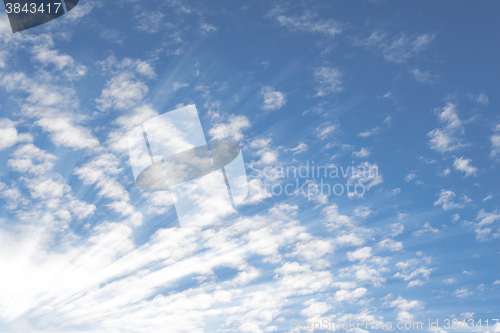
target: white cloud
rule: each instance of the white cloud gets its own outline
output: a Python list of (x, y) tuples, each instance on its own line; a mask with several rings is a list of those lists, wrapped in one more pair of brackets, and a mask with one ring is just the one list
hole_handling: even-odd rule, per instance
[(325, 124), (318, 127), (315, 132), (316, 136), (321, 140), (323, 140), (327, 138), (333, 134), (333, 133), (339, 126), (335, 124), (331, 125), (329, 124)]
[(321, 85), (317, 89), (318, 93), (314, 96), (324, 96), (331, 93), (343, 91), (343, 87), (341, 86), (342, 82), (340, 78), (342, 77), (342, 73), (336, 68), (330, 67), (320, 67), (315, 70), (314, 74), (315, 80)]
[(492, 211), (494, 212), (489, 213), (482, 209), (478, 214), (476, 218), (477, 223), (473, 223), (472, 225), (476, 234), (476, 239), (480, 241), (488, 241), (488, 240), (500, 238), (500, 231), (495, 232), (494, 223), (500, 220), (500, 214), (498, 210)]
[(137, 80), (132, 73), (125, 72), (115, 76), (107, 82), (107, 86), (102, 92), (100, 98), (96, 99), (96, 101), (100, 110), (104, 111), (108, 109), (125, 110), (137, 105), (145, 96), (148, 93), (149, 89), (145, 83)]
[(380, 131), (380, 127), (374, 127), (376, 128), (359, 133), (358, 136), (365, 138), (367, 138), (373, 135), (375, 135), (379, 133)]
[(210, 24), (204, 23), (202, 23), (200, 27), (203, 33), (208, 33), (217, 31), (217, 28), (214, 26)]
[(250, 123), (247, 117), (243, 115), (237, 116), (232, 115), (229, 119), (227, 123), (217, 124), (211, 129), (209, 131), (209, 135), (211, 135), (213, 140), (226, 140), (239, 141), (243, 139), (243, 131), (250, 127)]
[(423, 308), (423, 303), (417, 300), (409, 301), (400, 296), (395, 300), (390, 302), (390, 307), (394, 307), (398, 313), (397, 320), (400, 322), (404, 322), (413, 321), (414, 316), (408, 312), (411, 310), (418, 310)]
[(408, 36), (404, 33), (402, 33), (397, 37), (392, 38), (388, 37), (386, 33), (378, 31), (374, 31), (368, 38), (355, 41), (354, 45), (358, 46), (362, 46), (374, 51), (381, 53), (385, 60), (389, 62), (400, 63), (406, 62), (409, 58), (414, 57), (424, 50), (427, 49), (434, 38), (434, 35), (424, 34), (416, 36)]
[(460, 315), (462, 318), (469, 319), (473, 318), (475, 313), (473, 312), (465, 312)]
[(121, 215), (130, 217), (130, 222), (136, 225), (140, 225), (143, 221), (143, 217), (141, 213), (136, 211), (134, 207), (129, 202), (131, 197), (124, 187), (115, 177), (124, 170), (120, 167), (120, 160), (111, 154), (102, 154), (92, 158), (92, 160), (74, 169), (74, 174), (78, 176), (85, 184), (95, 184), (96, 188), (99, 189), (98, 196), (104, 197), (113, 200), (108, 206), (110, 208)]
[(352, 154), (352, 157), (362, 158), (366, 158), (366, 157), (370, 156), (371, 152), (367, 149), (365, 148), (361, 148), (361, 150), (356, 152), (355, 150)]
[(290, 29), (292, 31), (298, 31), (322, 34), (330, 37), (334, 37), (342, 31), (341, 24), (332, 19), (326, 20), (319, 19), (317, 14), (308, 10), (300, 17), (288, 17), (284, 15), (282, 10), (278, 6), (266, 16), (276, 18), (279, 24)]
[(412, 235), (413, 236), (417, 236), (415, 237), (421, 236), (428, 233), (439, 233), (439, 230), (437, 229), (432, 228), (432, 227), (429, 222), (426, 222), (423, 227), (423, 228), (413, 232)]
[(461, 298), (466, 297), (472, 295), (472, 292), (468, 291), (467, 287), (462, 289), (458, 289), (452, 294), (455, 296)]
[(397, 195), (401, 193), (401, 189), (400, 188), (396, 188), (392, 190), (388, 193), (389, 196), (393, 196)]
[(487, 105), (489, 104), (489, 99), (487, 95), (483, 93), (482, 93), (477, 97), (476, 102), (480, 104)]
[(434, 109), (438, 113), (438, 117), (441, 123), (445, 123), (443, 128), (437, 128), (431, 131), (427, 134), (430, 139), (429, 143), (431, 148), (441, 153), (455, 151), (466, 146), (462, 141), (461, 137), (464, 131), (462, 123), (458, 116), (455, 104), (448, 102), (445, 107)]
[(414, 173), (410, 173), (405, 177), (405, 181), (408, 182), (415, 178), (416, 176), (416, 174)]
[(149, 33), (154, 33), (158, 32), (161, 27), (161, 24), (164, 17), (164, 14), (159, 11), (155, 10), (149, 11), (141, 11), (141, 14), (136, 16), (136, 20), (137, 18), (139, 23), (136, 27), (138, 31)]
[(356, 224), (349, 216), (340, 214), (339, 212), (339, 208), (337, 204), (333, 204), (327, 207), (322, 210), (322, 214), (324, 215), (327, 222), (325, 225), (328, 228), (334, 230), (344, 227), (354, 227)]
[(260, 158), (256, 163), (257, 166), (264, 165), (268, 165), (276, 163), (278, 160), (279, 153), (278, 149), (271, 144), (271, 139), (269, 138), (263, 139), (265, 138), (258, 138), (260, 139), (255, 139), (249, 143), (250, 148), (254, 149), (254, 154)]
[(55, 156), (44, 151), (40, 149), (32, 144), (27, 144), (20, 147), (12, 154), (12, 158), (7, 161), (9, 167), (16, 171), (20, 172), (27, 173), (34, 175), (41, 175), (46, 173), (51, 170), (54, 164)]
[(187, 83), (182, 83), (174, 82), (173, 86), (173, 90), (176, 91), (182, 88), (187, 87), (190, 85)]
[(382, 277), (382, 273), (387, 271), (386, 267), (380, 266), (376, 268), (365, 265), (353, 265), (353, 266), (345, 268), (339, 270), (339, 276), (343, 277), (345, 276), (349, 276), (360, 282), (370, 284), (376, 287), (380, 287), (384, 283), (386, 282), (386, 279)]
[(495, 196), (491, 195), (489, 195), (482, 199), (483, 202), (485, 202), (493, 198)]
[(138, 78), (142, 77), (150, 79), (156, 76), (155, 72), (149, 63), (138, 60), (133, 60), (125, 57), (122, 61), (118, 61), (115, 57), (111, 56), (99, 63), (105, 72), (110, 72), (113, 76), (106, 82), (106, 87), (102, 90), (101, 95), (96, 101), (98, 105), (98, 109), (102, 111), (113, 109), (122, 111), (131, 109), (139, 104), (149, 91), (148, 86)]
[(353, 211), (354, 215), (363, 219), (365, 219), (371, 215), (372, 213), (372, 212), (368, 207), (360, 206)]
[(308, 150), (308, 145), (303, 142), (301, 142), (294, 148), (288, 149), (294, 153), (292, 154), (299, 154)]
[(490, 154), (491, 159), (492, 158), (496, 158), (500, 157), (500, 123), (498, 126), (497, 124), (495, 131), (496, 133), (491, 136), (490, 139), (492, 146)]
[(79, 149), (91, 149), (99, 146), (99, 141), (93, 135), (89, 129), (78, 125), (73, 124), (71, 118), (43, 118), (35, 123), (51, 134), (52, 141), (58, 146), (64, 146)]
[(23, 102), (21, 109), (22, 115), (28, 118), (34, 118), (39, 120), (33, 122), (49, 133), (52, 140), (56, 145), (61, 145), (77, 149), (95, 149), (99, 147), (99, 142), (93, 135), (90, 130), (80, 125), (88, 117), (78, 114), (78, 100), (75, 95), (75, 90), (61, 85), (54, 85), (52, 81), (57, 81), (50, 74), (46, 73), (34, 79), (28, 77), (22, 73), (15, 73), (13, 74), (7, 74), (0, 78), (0, 82), (8, 91), (13, 90), (17, 90), (26, 91), (29, 95)]
[(420, 285), (424, 283), (419, 279), (423, 278), (428, 280), (433, 269), (423, 265), (416, 267), (422, 260), (426, 263), (430, 262), (430, 258), (425, 258), (421, 259), (411, 259), (405, 262), (399, 262), (395, 265), (403, 271), (398, 272), (393, 276), (396, 278), (400, 278), (406, 281), (412, 280), (413, 281), (418, 279), (419, 282), (416, 282), (416, 285)]
[(398, 242), (393, 240), (394, 239), (387, 239), (380, 241), (378, 244), (379, 248), (383, 250), (387, 250), (393, 252), (398, 252), (403, 250), (403, 246), (402, 242)]
[(315, 260), (333, 251), (333, 247), (330, 241), (315, 238), (313, 241), (306, 241), (300, 242), (295, 245), (295, 250), (288, 256), (297, 257), (309, 261)]
[(456, 203), (453, 201), (456, 196), (456, 195), (453, 191), (449, 190), (444, 190), (444, 189), (439, 193), (439, 197), (438, 200), (434, 202), (434, 206), (436, 206), (441, 205), (444, 210), (449, 210), (457, 208), (463, 208), (463, 205), (461, 204)]
[[(377, 164), (371, 164), (367, 162), (363, 162), (355, 168), (349, 180), (355, 187), (357, 183), (363, 186), (365, 190), (369, 190), (373, 187), (382, 183), (383, 183), (383, 178), (379, 171)], [(355, 197), (359, 198), (363, 197), (364, 193), (360, 194), (352, 191), (349, 195), (351, 197)]]
[(443, 283), (450, 285), (456, 282), (457, 281), (453, 278), (449, 278), (442, 281), (445, 282)]
[(482, 226), (489, 225), (499, 220), (500, 220), (500, 211), (496, 210), (490, 213), (487, 213), (483, 208), (478, 214), (476, 218), (479, 222), (478, 221), (478, 226)]
[(311, 318), (323, 315), (325, 313), (330, 309), (330, 306), (325, 302), (316, 302), (314, 298), (303, 303), (304, 306), (308, 307), (303, 310), (302, 310), (300, 314), (304, 317)]
[(427, 83), (432, 81), (432, 77), (430, 73), (427, 71), (422, 72), (417, 68), (413, 68), (415, 69), (411, 69), (410, 72), (413, 76), (416, 81), (422, 83)]
[(410, 282), (409, 281), (408, 287), (420, 286), (424, 284), (424, 282), (419, 279), (415, 280), (414, 280)]
[(268, 86), (264, 86), (261, 90), (261, 95), (262, 95), (264, 99), (264, 104), (260, 107), (264, 110), (277, 110), (284, 106), (286, 103), (286, 97), (284, 93), (277, 91), (273, 88)]
[(34, 59), (39, 62), (46, 66), (53, 64), (57, 70), (61, 71), (64, 75), (71, 79), (77, 79), (85, 75), (87, 70), (85, 66), (76, 62), (71, 56), (64, 54), (61, 55), (57, 50), (52, 50), (48, 48), (54, 43), (49, 42), (48, 44), (42, 45), (38, 45), (32, 48), (32, 51), (34, 55)]
[(362, 262), (372, 257), (371, 248), (369, 247), (362, 247), (364, 248), (360, 248), (353, 252), (349, 252), (348, 251), (347, 256), (350, 261), (354, 261), (358, 260)]
[(456, 170), (465, 172), (467, 177), (471, 175), (476, 175), (478, 169), (470, 164), (472, 161), (471, 159), (467, 159), (463, 157), (459, 157), (461, 158), (455, 158), (454, 164), (453, 165)]
[[(119, 223), (107, 222), (89, 229), (90, 237), (70, 239), (56, 252), (47, 250), (47, 238), (40, 239), (40, 229), (20, 233), (8, 232), (0, 227), (0, 263), (9, 273), (0, 275), (0, 282), (13, 287), (0, 289), (0, 305), (2, 320), (17, 321), (44, 318), (48, 320), (52, 330), (62, 325), (58, 318), (64, 317), (65, 332), (73, 330), (84, 322), (102, 322), (102, 318), (106, 318), (105, 330), (139, 331), (147, 325), (148, 332), (161, 332), (168, 325), (170, 331), (201, 331), (210, 319), (220, 320), (231, 330), (257, 332), (265, 330), (282, 311), (282, 307), (291, 300), (323, 291), (332, 285), (333, 273), (314, 268), (315, 262), (310, 265), (296, 262), (284, 262), (280, 256), (280, 249), (294, 249), (296, 243), (305, 238), (314, 243), (314, 237), (293, 218), (296, 207), (281, 205), (273, 208), (263, 215), (241, 216), (226, 227), (218, 229), (198, 230), (187, 228), (158, 229), (143, 245), (134, 244), (134, 229)], [(250, 290), (242, 287), (258, 278), (262, 272), (248, 263), (248, 256), (274, 260), (266, 263), (277, 265), (275, 278), (253, 285)], [(310, 300), (305, 303), (304, 316), (316, 316), (329, 310), (329, 303)], [(238, 273), (227, 281), (215, 282), (215, 268), (232, 268)], [(199, 283), (194, 283), (184, 290), (176, 288), (182, 281), (193, 281), (193, 275)], [(15, 252), (5, 255), (15, 245), (32, 251)], [(20, 301), (14, 304), (10, 301), (16, 294)], [(20, 258), (32, 259), (19, 266)], [(164, 294), (165, 288), (174, 290)], [(351, 296), (359, 297), (359, 290)]]
[(28, 142), (32, 141), (32, 135), (25, 133), (19, 134), (15, 126), (15, 123), (9, 119), (5, 118), (0, 118), (0, 151), (4, 149), (9, 148), (20, 142)]
[(396, 223), (391, 225), (391, 231), (389, 235), (390, 237), (394, 237), (398, 235), (403, 233), (404, 229), (404, 227), (403, 225), (399, 223)]
[(347, 301), (352, 301), (364, 296), (367, 292), (367, 289), (361, 287), (349, 292), (351, 291), (345, 290), (340, 290), (335, 293), (334, 297), (334, 301), (338, 302)]

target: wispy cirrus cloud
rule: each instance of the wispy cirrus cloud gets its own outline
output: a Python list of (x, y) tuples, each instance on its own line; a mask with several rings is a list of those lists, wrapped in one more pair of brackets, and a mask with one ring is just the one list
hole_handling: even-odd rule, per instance
[(361, 46), (381, 54), (386, 61), (397, 63), (404, 63), (409, 59), (416, 56), (421, 52), (427, 49), (432, 41), (434, 40), (435, 36), (434, 34), (409, 35), (404, 32), (395, 37), (391, 37), (385, 32), (376, 29), (369, 37), (362, 39), (356, 39), (354, 43), (355, 46)]
[(323, 67), (318, 68), (314, 71), (314, 75), (315, 81), (319, 82), (319, 86), (317, 89), (317, 94), (314, 96), (320, 96), (318, 97), (324, 96), (331, 93), (338, 92), (343, 90), (341, 78), (343, 74), (337, 68), (331, 67)]
[(436, 77), (433, 75), (428, 71), (421, 71), (421, 70), (417, 68), (414, 68), (409, 71), (410, 73), (417, 82), (422, 83), (433, 83)]
[(284, 9), (278, 6), (272, 10), (267, 15), (267, 17), (276, 19), (279, 24), (293, 31), (304, 32), (316, 34), (319, 34), (330, 37), (334, 37), (342, 32), (342, 26), (338, 21), (331, 19), (326, 20), (320, 19), (318, 13), (308, 10), (306, 10), (302, 16), (286, 16)]
[(494, 133), (490, 138), (491, 144), (491, 148), (490, 157), (498, 160), (500, 156), (500, 124), (495, 127), (495, 129)]

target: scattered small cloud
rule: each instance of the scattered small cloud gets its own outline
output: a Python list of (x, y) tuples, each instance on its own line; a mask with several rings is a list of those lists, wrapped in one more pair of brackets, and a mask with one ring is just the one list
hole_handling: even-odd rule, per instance
[(392, 189), (389, 193), (389, 196), (394, 196), (400, 193), (401, 193), (401, 189), (399, 188), (394, 188), (396, 189)]
[(416, 177), (416, 174), (414, 173), (410, 173), (405, 177), (405, 181), (408, 182), (409, 182)]
[(463, 208), (463, 205), (454, 202), (454, 197), (455, 199), (456, 195), (453, 191), (449, 190), (444, 190), (443, 188), (439, 194), (439, 198), (435, 203), (434, 201), (434, 206), (438, 206), (440, 205), (445, 210), (449, 210), (457, 208)]
[(307, 33), (320, 34), (330, 37), (334, 37), (343, 31), (340, 23), (332, 19), (324, 20), (319, 18), (317, 13), (308, 10), (307, 9), (301, 17), (294, 17), (286, 16), (284, 10), (280, 7), (276, 7), (268, 13), (267, 17), (276, 19), (280, 25), (286, 27), (292, 31), (307, 32)]
[(449, 278), (442, 281), (445, 282), (443, 283), (450, 285), (456, 282), (457, 281), (453, 278)]
[(497, 159), (497, 161), (500, 161), (500, 124), (496, 126), (495, 131), (495, 132), (490, 138), (492, 146), (490, 154), (491, 159), (492, 158)]
[(457, 297), (462, 298), (472, 295), (472, 292), (468, 291), (467, 287), (462, 289), (458, 289), (452, 294)]
[(161, 26), (162, 21), (165, 15), (159, 11), (143, 11), (140, 15), (136, 16), (139, 22), (138, 26), (136, 28), (140, 31), (150, 33), (157, 33)]
[(431, 148), (441, 153), (444, 153), (458, 150), (468, 145), (462, 143), (462, 138), (464, 130), (462, 122), (458, 116), (455, 104), (451, 103), (447, 103), (445, 107), (435, 109), (438, 114), (439, 121), (445, 125), (441, 128), (437, 128), (429, 132), (427, 135), (430, 139), (429, 143)]
[(370, 156), (371, 152), (367, 149), (362, 147), (360, 151), (355, 151), (352, 153), (352, 157), (362, 158), (366, 158), (366, 157)]
[(371, 248), (369, 247), (364, 247), (356, 250), (357, 251), (349, 252), (348, 251), (347, 256), (349, 260), (350, 261), (359, 261), (363, 262), (368, 259), (372, 257)]
[(208, 33), (217, 31), (217, 28), (214, 26), (210, 24), (204, 23), (202, 23), (200, 27), (201, 31), (204, 33)]
[(387, 250), (393, 252), (403, 251), (403, 246), (402, 242), (398, 242), (388, 238), (389, 239), (382, 240), (382, 241), (378, 243), (378, 247), (383, 250)]
[(211, 135), (213, 140), (223, 140), (228, 139), (234, 141), (240, 141), (243, 137), (243, 130), (250, 128), (250, 123), (247, 117), (242, 115), (238, 116), (233, 115), (229, 119), (227, 123), (216, 124), (213, 128), (209, 130), (209, 135)]
[(413, 77), (417, 82), (424, 83), (431, 83), (433, 80), (433, 76), (428, 72), (430, 71), (422, 71), (417, 68), (415, 68), (410, 70), (410, 75), (411, 73)]
[(418, 237), (429, 233), (439, 233), (439, 230), (437, 229), (432, 228), (432, 227), (429, 222), (426, 222), (423, 228), (412, 233), (412, 236)]
[(485, 202), (493, 198), (495, 196), (491, 195), (489, 195), (483, 199), (481, 200), (484, 202)]
[(320, 126), (316, 129), (315, 133), (318, 138), (322, 140), (327, 138), (333, 134), (333, 133), (339, 126), (335, 124), (328, 124)]
[(277, 91), (273, 88), (269, 86), (264, 86), (261, 90), (261, 95), (264, 99), (263, 105), (260, 107), (264, 110), (278, 110), (286, 104), (286, 97), (284, 93)]
[(461, 171), (466, 173), (466, 177), (470, 176), (471, 175), (475, 176), (477, 172), (478, 169), (470, 164), (473, 161), (470, 159), (466, 159), (463, 157), (459, 157), (461, 158), (455, 158), (454, 164), (453, 165), (456, 170)]
[(472, 319), (474, 317), (475, 313), (473, 312), (465, 312), (461, 314), (461, 318), (470, 319)]
[(483, 93), (482, 93), (477, 97), (476, 102), (485, 106), (489, 104), (489, 99), (487, 95)]
[(292, 154), (298, 154), (304, 152), (306, 152), (308, 149), (308, 145), (302, 142), (301, 142), (294, 148), (288, 149), (294, 153)]
[(380, 131), (380, 127), (374, 127), (376, 128), (359, 133), (358, 136), (365, 138), (367, 138), (373, 135), (375, 135), (379, 133)]
[(403, 225), (399, 223), (394, 223), (396, 224), (391, 224), (390, 229), (391, 230), (389, 236), (391, 237), (395, 237), (403, 233), (404, 229), (404, 227)]
[(182, 83), (174, 82), (173, 86), (173, 90), (176, 91), (182, 88), (188, 87), (190, 85), (187, 83)]
[(22, 134), (18, 133), (14, 122), (9, 119), (5, 118), (0, 118), (0, 151), (4, 149), (9, 148), (15, 145), (20, 142), (31, 142), (33, 139), (30, 134)]
[(368, 38), (362, 39), (357, 39), (354, 43), (355, 46), (361, 46), (373, 51), (381, 54), (387, 62), (402, 63), (415, 56), (427, 49), (435, 37), (436, 36), (432, 34), (412, 35), (410, 36), (405, 33), (401, 33), (398, 37), (389, 37), (387, 33), (377, 30), (372, 33)]
[(319, 86), (317, 89), (318, 93), (314, 96), (320, 96), (318, 97), (324, 96), (331, 93), (338, 92), (343, 90), (341, 78), (342, 74), (337, 68), (329, 67), (319, 67), (314, 72), (315, 81), (319, 82)]

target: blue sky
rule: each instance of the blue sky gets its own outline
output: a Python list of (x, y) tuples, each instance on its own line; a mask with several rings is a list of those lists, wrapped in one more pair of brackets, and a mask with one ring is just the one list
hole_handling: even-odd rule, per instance
[[(366, 2), (184, 1), (82, 0), (76, 8), (61, 18), (21, 33), (12, 34), (5, 14), (0, 19), (0, 332), (308, 332), (290, 327), (290, 320), (305, 322), (364, 320), (390, 322), (421, 321), (428, 332), (428, 319), (440, 321), (439, 331), (500, 332), (500, 325), (491, 327), (492, 319), (498, 318), (500, 212), (498, 199), (500, 150), (499, 86), (497, 1), (469, 2), (416, 2), (372, 1)], [(128, 155), (127, 134), (135, 127), (166, 112), (191, 104), (196, 105), (207, 141), (230, 141), (241, 145), (251, 192), (237, 213), (222, 216), (221, 225), (204, 229), (180, 228), (170, 191), (147, 191), (136, 186)], [(364, 167), (379, 170), (376, 176), (341, 177), (279, 177), (279, 170), (315, 164), (331, 170)], [(290, 184), (313, 188), (322, 182), (331, 185), (359, 184), (363, 194), (296, 193), (276, 195), (271, 192)], [(442, 327), (445, 319), (482, 321), (482, 327), (455, 330)]]

